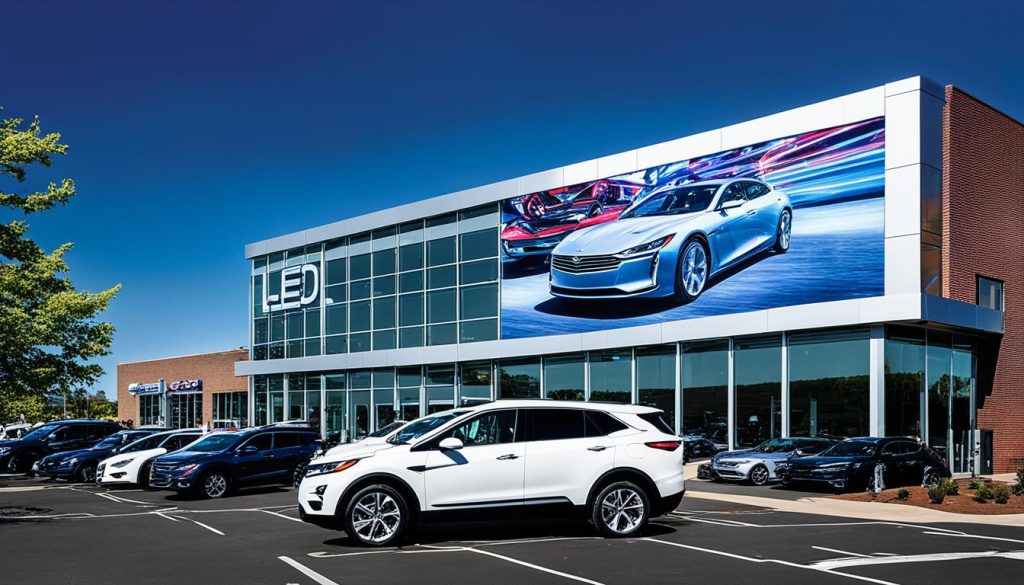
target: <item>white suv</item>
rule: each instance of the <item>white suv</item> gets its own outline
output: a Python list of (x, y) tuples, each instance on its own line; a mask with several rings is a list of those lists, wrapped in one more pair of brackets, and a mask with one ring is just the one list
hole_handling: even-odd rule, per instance
[(562, 507), (582, 512), (604, 536), (621, 537), (636, 535), (650, 518), (675, 510), (685, 491), (681, 442), (661, 417), (661, 411), (645, 406), (538, 400), (504, 400), (444, 413), (457, 413), (440, 423), (438, 414), (412, 422), (390, 438), (388, 448), (347, 449), (312, 460), (297, 492), (302, 520), (330, 528), (340, 528), (362, 545), (381, 546), (397, 543), (411, 523), (469, 512), (493, 517), (502, 510), (519, 515), (529, 506), (552, 512)]

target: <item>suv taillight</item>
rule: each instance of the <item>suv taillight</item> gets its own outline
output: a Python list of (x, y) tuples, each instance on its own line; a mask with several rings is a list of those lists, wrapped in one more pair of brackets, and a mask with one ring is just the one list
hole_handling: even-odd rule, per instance
[(673, 451), (680, 447), (682, 441), (657, 441), (653, 442), (648, 442), (644, 444), (651, 448), (658, 449), (666, 451)]

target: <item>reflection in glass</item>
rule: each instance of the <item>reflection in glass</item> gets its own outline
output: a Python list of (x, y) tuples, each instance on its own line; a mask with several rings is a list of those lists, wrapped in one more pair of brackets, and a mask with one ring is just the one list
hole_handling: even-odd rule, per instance
[(663, 345), (650, 347), (640, 347), (636, 349), (636, 371), (638, 400), (639, 404), (655, 407), (664, 411), (663, 417), (670, 427), (675, 428), (675, 409), (676, 345)]
[(925, 334), (923, 329), (888, 326), (885, 347), (885, 434), (918, 437), (922, 436), (921, 422), (924, 404), (922, 398), (925, 386)]
[(684, 434), (692, 434), (704, 436), (718, 444), (728, 444), (728, 339), (694, 343), (683, 343), (681, 351), (682, 430)]
[(734, 445), (740, 447), (753, 447), (767, 439), (779, 437), (781, 433), (781, 339), (778, 335), (752, 338), (737, 339), (734, 343), (735, 418), (735, 430)]
[(499, 399), (520, 398), (540, 398), (540, 359), (518, 359), (516, 360), (501, 360), (498, 367), (498, 395)]
[(631, 403), (631, 383), (632, 371), (630, 350), (609, 350), (590, 353), (589, 365), (590, 369), (590, 400), (604, 402)]
[(549, 399), (566, 400), (584, 400), (584, 371), (585, 361), (583, 354), (557, 356), (544, 358), (544, 397)]

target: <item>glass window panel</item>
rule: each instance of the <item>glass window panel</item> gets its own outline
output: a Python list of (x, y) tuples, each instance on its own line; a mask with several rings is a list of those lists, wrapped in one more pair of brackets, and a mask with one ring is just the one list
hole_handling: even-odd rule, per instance
[(314, 337), (320, 335), (320, 310), (307, 310), (305, 313), (305, 337)]
[(474, 362), (462, 364), (461, 369), (461, 405), (468, 405), (491, 401), (491, 381), (492, 375), (491, 364), (488, 360), (483, 362)]
[(427, 293), (427, 315), (428, 323), (439, 323), (456, 320), (456, 293), (455, 289), (447, 289), (438, 291), (431, 291)]
[(921, 420), (923, 408), (922, 398), (925, 379), (925, 334), (923, 329), (887, 326), (885, 348), (885, 434), (892, 436), (896, 435), (921, 437)]
[(413, 293), (399, 296), (399, 322), (401, 326), (418, 325), (423, 323), (424, 312), (423, 301), (424, 298), (423, 293)]
[(347, 330), (347, 305), (342, 304), (338, 305), (331, 305), (326, 308), (325, 321), (325, 328), (328, 335), (332, 334), (345, 333)]
[(371, 293), (371, 282), (367, 280), (351, 282), (349, 286), (350, 299), (355, 300), (366, 299), (370, 297)]
[(437, 366), (431, 365), (426, 368), (425, 384), (430, 385), (454, 385), (454, 365), (441, 365)]
[(420, 391), (418, 387), (414, 389), (402, 389), (398, 391), (399, 405), (399, 415), (402, 420), (407, 421), (411, 421), (420, 417)]
[(385, 330), (378, 330), (373, 332), (373, 346), (374, 350), (379, 350), (394, 349), (396, 346), (396, 330), (392, 329)]
[(255, 346), (253, 349), (253, 360), (264, 360), (268, 359), (268, 347), (264, 345), (259, 346)]
[(971, 433), (975, 426), (974, 422), (975, 414), (971, 408), (976, 376), (975, 371), (974, 349), (971, 345), (954, 342), (952, 357), (952, 379), (950, 413), (952, 442), (951, 447), (952, 457), (951, 468), (952, 473), (967, 473), (971, 471), (971, 463), (973, 456), (973, 444)]
[(461, 319), (467, 319), (494, 317), (498, 315), (498, 284), (489, 284), (460, 288), (461, 304)]
[(405, 271), (423, 268), (424, 257), (423, 243), (406, 244), (399, 248), (399, 271)]
[(457, 327), (455, 323), (450, 323), (441, 325), (430, 325), (427, 329), (427, 344), (432, 346), (435, 345), (444, 345), (456, 343), (457, 333)]
[(284, 339), (284, 316), (279, 314), (271, 317), (270, 320), (270, 331), (271, 341), (280, 341)]
[(461, 260), (465, 261), (498, 256), (498, 232), (496, 228), (460, 234), (460, 244)]
[(951, 385), (951, 362), (952, 358), (951, 339), (948, 334), (929, 330), (927, 334), (926, 361), (927, 409), (927, 443), (949, 461), (950, 459), (948, 434), (950, 430), (950, 414), (949, 410)]
[(1003, 282), (979, 276), (977, 283), (977, 298), (976, 303), (980, 306), (1001, 311), (1004, 310), (1003, 289)]
[(374, 329), (389, 329), (395, 327), (396, 323), (396, 302), (394, 296), (373, 299), (373, 319)]
[(358, 370), (349, 373), (348, 382), (350, 389), (355, 389), (372, 388), (372, 372), (368, 370)]
[(584, 400), (585, 396), (584, 389), (585, 382), (584, 377), (585, 360), (583, 354), (571, 354), (558, 356), (546, 357), (543, 362), (544, 374), (544, 397), (549, 399), (566, 400)]
[(498, 319), (484, 319), (482, 320), (465, 321), (460, 323), (460, 342), (465, 343), (469, 343), (483, 341), (496, 340), (498, 336)]
[(325, 304), (329, 305), (331, 304), (345, 302), (347, 299), (347, 286), (343, 284), (339, 285), (334, 285), (325, 288)]
[(316, 356), (321, 354), (321, 338), (318, 337), (314, 338), (307, 338), (304, 343), (304, 352), (306, 356)]
[(268, 318), (261, 318), (254, 320), (254, 329), (253, 333), (254, 339), (254, 343), (258, 344), (267, 343), (269, 340)]
[(286, 343), (286, 348), (285, 357), (289, 358), (298, 357), (303, 357), (303, 353), (304, 341), (300, 339), (298, 340), (291, 340)]
[(445, 410), (448, 410), (454, 407), (454, 386), (435, 386), (426, 388), (427, 408), (427, 413), (431, 414)]
[(346, 282), (346, 258), (340, 258), (338, 259), (330, 260), (326, 262), (326, 273), (325, 284), (327, 285), (342, 284)]
[(423, 327), (408, 327), (400, 329), (399, 337), (400, 347), (419, 347), (423, 346), (423, 336), (424, 332)]
[(498, 260), (494, 259), (464, 263), (460, 265), (460, 282), (463, 284), (470, 284), (480, 282), (488, 282), (497, 280), (499, 267)]
[(431, 240), (427, 242), (427, 250), (428, 266), (437, 266), (454, 263), (456, 260), (456, 240), (455, 236), (448, 237), (435, 240)]
[(501, 360), (498, 365), (498, 399), (521, 398), (540, 398), (540, 359), (524, 359), (522, 360)]
[(281, 271), (277, 270), (269, 273), (267, 276), (267, 282), (268, 296), (278, 295), (279, 300), (280, 299), (281, 287)]
[(396, 272), (396, 250), (392, 249), (381, 250), (373, 252), (373, 272), (374, 276), (390, 274)]
[(682, 433), (687, 434), (701, 435), (720, 445), (728, 445), (728, 369), (729, 357), (728, 340), (717, 340), (713, 341), (682, 344), (681, 354)]
[(370, 351), (371, 347), (371, 334), (367, 332), (363, 333), (353, 334), (349, 336), (349, 351), (353, 353), (359, 352)]
[(373, 278), (373, 296), (382, 296), (395, 294), (396, 290), (396, 278), (393, 274), (388, 276)]
[(390, 369), (384, 369), (374, 370), (372, 373), (372, 386), (377, 389), (388, 388), (394, 388), (396, 380), (395, 370), (388, 368)]
[(351, 438), (354, 440), (359, 440), (363, 438), (368, 434), (370, 427), (370, 391), (363, 390), (350, 393), (350, 397), (352, 413), (351, 430)]
[(326, 402), (324, 410), (326, 437), (328, 441), (339, 442), (342, 440), (342, 434), (345, 429), (346, 412), (345, 409), (345, 392), (342, 390), (333, 390), (329, 387), (325, 394)]
[(394, 402), (394, 390), (374, 390), (374, 402), (376, 418), (375, 423), (375, 430), (379, 429), (392, 423), (397, 419), (397, 413)]
[(420, 270), (399, 274), (399, 292), (410, 292), (423, 290), (424, 286), (424, 272)]
[(274, 343), (268, 346), (268, 355), (269, 359), (280, 359), (284, 358), (284, 344), (280, 342), (278, 343)]
[(418, 387), (423, 383), (422, 372), (422, 368), (418, 366), (406, 367), (398, 368), (397, 374), (398, 386), (401, 387)]
[(456, 282), (456, 275), (457, 269), (455, 265), (451, 265), (437, 268), (432, 268), (428, 270), (428, 288), (434, 289), (455, 286)]
[(303, 319), (304, 319), (302, 311), (289, 312), (286, 316), (286, 324), (287, 340), (296, 339), (304, 337)]
[(334, 336), (329, 336), (325, 338), (325, 354), (339, 354), (347, 352), (347, 337), (344, 335), (336, 335)]
[(868, 330), (857, 331), (793, 334), (789, 338), (790, 436), (834, 437), (839, 438), (869, 435), (869, 347)]
[(350, 302), (350, 331), (364, 331), (370, 329), (370, 301)]
[(675, 411), (676, 349), (675, 345), (636, 348), (636, 368), (638, 403), (658, 408), (664, 411), (663, 418), (671, 428), (675, 428)]
[(371, 275), (371, 258), (370, 254), (360, 254), (350, 258), (349, 268), (350, 274), (350, 280), (369, 278)]
[(781, 339), (775, 335), (767, 337), (737, 339), (734, 343), (735, 408), (736, 412), (735, 424), (736, 434), (734, 444), (738, 447), (753, 447), (767, 439), (781, 436)]
[(631, 403), (631, 396), (632, 359), (630, 349), (590, 352), (590, 400), (605, 402)]

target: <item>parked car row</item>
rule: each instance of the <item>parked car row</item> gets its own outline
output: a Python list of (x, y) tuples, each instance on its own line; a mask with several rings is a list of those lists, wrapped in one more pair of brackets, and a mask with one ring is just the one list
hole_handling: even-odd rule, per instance
[(745, 481), (759, 486), (778, 481), (784, 486), (809, 485), (823, 486), (838, 491), (859, 490), (920, 484), (930, 485), (951, 474), (944, 459), (930, 447), (913, 438), (903, 437), (862, 437), (839, 440), (823, 438), (790, 437), (767, 440), (753, 448), (719, 453), (698, 467), (698, 478), (712, 480)]

